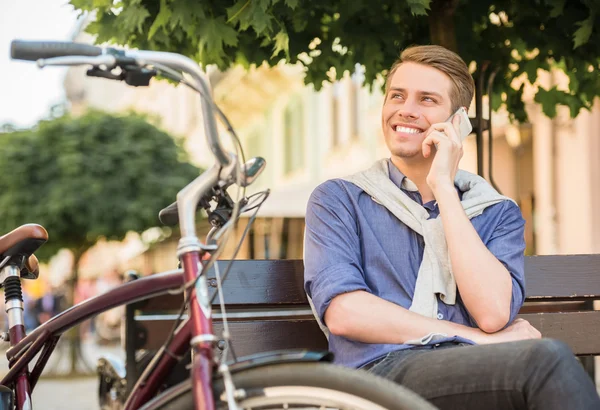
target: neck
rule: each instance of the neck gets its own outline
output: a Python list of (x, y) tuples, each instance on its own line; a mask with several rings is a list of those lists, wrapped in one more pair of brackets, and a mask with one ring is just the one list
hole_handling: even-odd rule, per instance
[(401, 172), (411, 181), (416, 185), (418, 190), (421, 195), (423, 203), (425, 203), (435, 199), (433, 193), (426, 180), (431, 167), (431, 160), (425, 160), (421, 157), (419, 161), (408, 158), (404, 158), (391, 155), (391, 160), (394, 165)]

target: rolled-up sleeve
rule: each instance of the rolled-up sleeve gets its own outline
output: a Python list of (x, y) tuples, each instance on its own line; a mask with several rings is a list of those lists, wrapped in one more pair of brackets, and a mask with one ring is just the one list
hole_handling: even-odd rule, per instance
[(334, 180), (325, 182), (314, 190), (307, 205), (304, 250), (304, 288), (312, 302), (321, 322), (326, 325), (324, 318), (325, 312), (334, 298), (340, 294), (360, 290), (369, 291), (364, 278), (361, 260), (360, 244), (354, 209), (348, 193), (340, 182)]
[(514, 320), (524, 302), (525, 296), (524, 257), (525, 244), (524, 235), (525, 222), (517, 205), (507, 200), (499, 222), (486, 245), (491, 252), (506, 268), (510, 273), (512, 280), (512, 294), (509, 324)]

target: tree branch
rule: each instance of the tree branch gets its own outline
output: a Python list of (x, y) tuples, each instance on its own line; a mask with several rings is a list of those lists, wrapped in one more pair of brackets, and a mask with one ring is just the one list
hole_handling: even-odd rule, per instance
[(454, 17), (456, 8), (458, 4), (458, 0), (434, 0), (431, 5), (431, 10), (428, 16), (430, 31), (430, 37), (433, 44), (440, 45), (454, 52), (458, 52), (456, 38)]

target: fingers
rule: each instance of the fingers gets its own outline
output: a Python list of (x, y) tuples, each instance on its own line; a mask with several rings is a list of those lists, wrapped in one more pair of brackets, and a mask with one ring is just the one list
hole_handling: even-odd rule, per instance
[[(455, 151), (462, 151), (462, 145), (460, 141), (456, 141), (448, 137), (446, 133), (439, 131), (435, 130), (431, 130), (423, 141), (422, 146), (422, 150), (424, 158), (428, 158), (431, 154), (434, 145), (438, 150), (443, 147), (448, 150)], [(460, 155), (462, 156), (462, 152)]]
[(458, 115), (457, 115), (452, 118), (452, 124), (454, 128), (455, 132), (458, 137), (460, 137), (460, 127), (462, 119), (462, 117)]
[(540, 339), (542, 336), (541, 332), (536, 328), (530, 325), (530, 330), (532, 337), (532, 338), (536, 339)]
[(460, 123), (461, 119), (460, 116), (454, 116), (451, 123), (447, 122), (438, 123), (431, 125), (428, 134), (435, 131), (442, 132), (446, 137), (455, 142), (462, 144), (459, 134), (460, 130)]
[(448, 138), (442, 133), (438, 131), (433, 131), (428, 133), (427, 137), (424, 140), (422, 144), (422, 150), (424, 158), (428, 158), (431, 154), (434, 145), (439, 150), (439, 144), (443, 143), (444, 141), (448, 141)]
[(521, 328), (527, 332), (527, 338), (532, 339), (539, 339), (542, 337), (541, 333), (538, 329), (531, 325), (529, 321), (526, 320), (521, 318), (518, 318), (513, 321), (514, 325), (518, 323)]

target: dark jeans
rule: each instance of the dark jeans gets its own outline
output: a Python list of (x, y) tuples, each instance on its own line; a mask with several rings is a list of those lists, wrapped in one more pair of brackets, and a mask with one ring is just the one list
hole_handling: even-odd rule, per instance
[(363, 369), (392, 380), (414, 391), (441, 409), (579, 409), (600, 409), (600, 400), (594, 383), (574, 356), (569, 347), (563, 343), (552, 339), (540, 339), (498, 344), (473, 346), (469, 345), (444, 344), (434, 348), (424, 347), (392, 352), (385, 357), (367, 365)]

